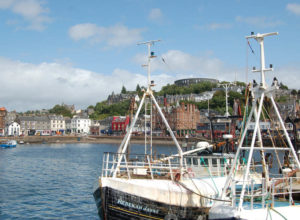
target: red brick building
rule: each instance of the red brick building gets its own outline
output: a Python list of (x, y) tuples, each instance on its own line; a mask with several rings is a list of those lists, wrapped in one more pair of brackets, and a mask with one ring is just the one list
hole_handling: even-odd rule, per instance
[[(179, 106), (169, 106), (165, 101), (165, 105), (162, 109), (162, 113), (163, 112), (172, 130), (175, 131), (177, 136), (181, 136), (182, 137), (188, 135), (192, 135), (196, 133), (197, 123), (201, 122), (200, 121), (200, 113), (199, 111), (194, 104), (187, 104), (181, 103), (181, 105)], [(166, 128), (156, 108), (154, 106), (153, 117), (153, 125), (154, 129), (159, 130), (163, 130), (165, 132)]]
[(128, 125), (130, 121), (130, 117), (128, 116), (114, 116), (112, 122), (112, 131), (115, 132), (125, 132)]
[(0, 136), (4, 136), (5, 132), (5, 119), (7, 112), (5, 108), (3, 107), (1, 107), (0, 110)]
[(96, 125), (92, 125), (91, 127), (90, 125), (90, 133), (91, 135), (95, 135), (99, 136), (100, 134), (100, 126)]

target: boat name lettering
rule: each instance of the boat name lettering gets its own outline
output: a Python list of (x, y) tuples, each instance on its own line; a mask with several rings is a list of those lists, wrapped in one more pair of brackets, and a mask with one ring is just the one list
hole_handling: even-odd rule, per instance
[(117, 204), (119, 204), (126, 207), (131, 208), (138, 210), (141, 210), (146, 212), (158, 214), (159, 212), (159, 210), (150, 208), (148, 206), (144, 206), (136, 204), (131, 203), (123, 200), (122, 199), (118, 199), (117, 202)]

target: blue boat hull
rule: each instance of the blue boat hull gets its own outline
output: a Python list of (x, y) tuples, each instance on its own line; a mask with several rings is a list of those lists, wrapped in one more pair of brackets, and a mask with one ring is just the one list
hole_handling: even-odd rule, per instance
[(5, 148), (12, 148), (16, 147), (16, 145), (2, 144), (0, 144), (0, 147)]

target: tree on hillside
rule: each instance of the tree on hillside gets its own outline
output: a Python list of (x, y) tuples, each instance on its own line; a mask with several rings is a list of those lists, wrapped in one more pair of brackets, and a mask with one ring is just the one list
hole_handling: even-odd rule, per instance
[(49, 111), (50, 113), (58, 115), (62, 115), (66, 117), (72, 117), (72, 114), (70, 110), (64, 106), (60, 105), (56, 105), (51, 109)]
[(94, 110), (95, 111), (91, 116), (92, 119), (102, 119), (104, 115), (106, 117), (111, 116), (115, 116), (119, 115), (123, 116), (128, 114), (129, 110), (130, 100), (125, 100), (125, 101), (110, 105), (108, 105), (106, 101), (100, 102), (95, 105)]
[(291, 92), (292, 95), (295, 96), (297, 95), (297, 92), (294, 88)]
[(137, 84), (136, 88), (136, 92), (139, 92), (137, 93), (141, 92), (141, 89), (139, 84)]
[(124, 85), (123, 84), (121, 91), (122, 94), (126, 94), (127, 92), (127, 91)]
[(174, 84), (170, 85), (171, 84), (167, 84), (167, 85), (162, 87), (161, 91), (157, 93), (157, 94), (161, 96), (165, 94), (171, 95), (182, 94), (189, 94), (193, 93), (198, 94), (207, 91), (212, 91), (212, 88), (215, 88), (217, 85), (213, 83), (209, 82), (199, 82), (201, 83), (192, 84), (189, 86), (178, 86)]
[(281, 81), (279, 84), (279, 88), (284, 90), (288, 90), (288, 86), (284, 85)]

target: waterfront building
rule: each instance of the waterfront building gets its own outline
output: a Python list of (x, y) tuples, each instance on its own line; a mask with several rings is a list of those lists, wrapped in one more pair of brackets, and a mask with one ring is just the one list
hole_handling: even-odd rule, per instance
[(71, 127), (72, 133), (77, 134), (88, 134), (90, 133), (91, 119), (90, 119), (86, 116), (81, 116), (75, 115), (71, 120)]
[(20, 124), (19, 124), (16, 122), (12, 122), (6, 126), (6, 135), (9, 136), (20, 136), (21, 134)]
[(0, 110), (0, 136), (4, 136), (5, 134), (5, 119), (7, 112), (5, 107), (1, 107)]
[(128, 116), (114, 116), (112, 122), (112, 131), (115, 132), (119, 132), (124, 133), (126, 131), (130, 121), (130, 117)]
[(17, 116), (16, 121), (17, 122), (20, 124), (20, 130), (22, 135), (50, 135), (51, 133), (51, 131), (50, 120), (48, 116)]
[(64, 117), (65, 123), (65, 134), (71, 134), (72, 132), (71, 122), (71, 118), (67, 117)]
[(90, 129), (90, 133), (91, 135), (95, 135), (99, 136), (100, 134), (100, 121), (96, 120), (92, 120), (91, 123)]
[(10, 111), (12, 112), (7, 112), (5, 119), (5, 124), (7, 125), (15, 121), (17, 117), (17, 112), (15, 111)]
[[(178, 136), (195, 135), (196, 131), (196, 127), (200, 120), (200, 113), (199, 111), (194, 104), (187, 104), (181, 103), (181, 105), (177, 104), (177, 106), (172, 106), (168, 105), (165, 101), (165, 105), (162, 109), (163, 112), (171, 128)], [(166, 131), (166, 128), (156, 108), (154, 106), (153, 113), (153, 117), (152, 124), (154, 128), (154, 130), (158, 131), (160, 130), (164, 132)]]
[(49, 116), (50, 122), (50, 126), (52, 135), (53, 134), (63, 134), (65, 133), (65, 129), (66, 129), (64, 117), (62, 115), (56, 116), (58, 115), (51, 115)]
[(103, 119), (99, 121), (100, 125), (100, 132), (104, 134), (109, 133), (107, 132), (111, 131), (112, 122), (113, 118), (114, 117), (110, 116), (108, 117)]

